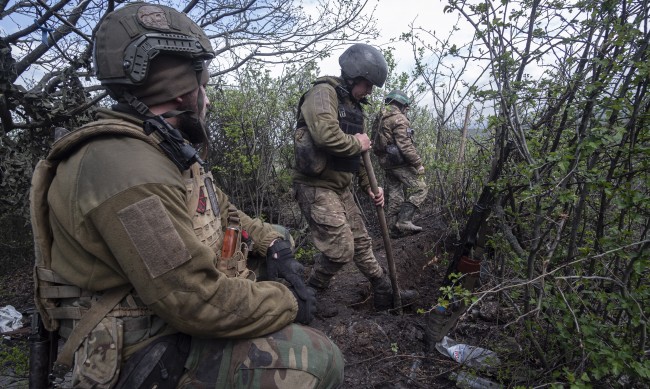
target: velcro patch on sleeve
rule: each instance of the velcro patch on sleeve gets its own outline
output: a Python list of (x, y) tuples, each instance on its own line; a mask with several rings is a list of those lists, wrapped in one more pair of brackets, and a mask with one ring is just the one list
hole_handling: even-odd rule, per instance
[(313, 102), (313, 108), (315, 113), (317, 114), (330, 112), (330, 101), (329, 94), (323, 89), (317, 89), (314, 91)]
[(189, 260), (191, 256), (179, 234), (176, 230), (159, 197), (152, 196), (126, 207), (118, 212), (118, 216), (130, 239), (136, 248), (146, 267), (151, 277), (155, 278), (181, 265)]

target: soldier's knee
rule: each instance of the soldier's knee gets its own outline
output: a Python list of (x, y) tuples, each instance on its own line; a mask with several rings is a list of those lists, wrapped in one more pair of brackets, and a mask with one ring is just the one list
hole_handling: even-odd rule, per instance
[(337, 388), (343, 384), (344, 378), (344, 362), (343, 355), (339, 348), (332, 342), (332, 344), (334, 347), (330, 355), (330, 361), (329, 365), (326, 369), (326, 376), (323, 377), (321, 387), (330, 388)]
[(354, 249), (356, 254), (372, 251), (372, 240), (369, 236), (365, 236), (360, 238), (359, 238), (355, 241), (355, 245)]
[(355, 242), (351, 239), (340, 243), (342, 247), (342, 254), (343, 252), (342, 258), (344, 258), (346, 263), (352, 260), (353, 257), (355, 252)]
[(337, 388), (344, 382), (344, 360), (343, 355), (337, 345), (324, 334), (319, 332), (321, 346), (319, 347), (317, 352), (323, 353), (325, 355), (321, 355), (320, 366), (317, 367), (318, 373), (317, 373), (320, 377), (320, 382), (319, 387), (328, 388)]
[(287, 228), (281, 225), (277, 224), (272, 224), (272, 226), (275, 230), (283, 235), (283, 239), (290, 241), (291, 245), (291, 248), (294, 249), (295, 247), (295, 242), (292, 236)]
[(355, 253), (355, 244), (354, 240), (350, 237), (349, 239), (342, 238), (332, 242), (326, 246), (317, 247), (323, 255), (333, 262), (340, 263), (346, 263), (350, 262), (353, 258)]
[[(298, 345), (302, 344), (307, 353), (302, 357), (306, 359), (307, 363), (299, 368), (306, 374), (300, 385), (293, 387), (307, 387), (334, 388), (338, 387), (343, 383), (344, 375), (344, 362), (343, 355), (337, 345), (322, 332), (311, 327), (294, 325), (292, 333), (294, 335), (293, 342)], [(310, 383), (310, 377), (317, 377), (318, 383)]]

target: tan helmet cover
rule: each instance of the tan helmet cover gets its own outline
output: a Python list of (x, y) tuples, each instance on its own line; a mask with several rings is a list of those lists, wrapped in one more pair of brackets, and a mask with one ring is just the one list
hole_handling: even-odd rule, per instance
[[(185, 14), (166, 6), (139, 2), (130, 4), (108, 14), (102, 22), (95, 36), (94, 59), (97, 77), (103, 85), (121, 84), (127, 86), (146, 84), (153, 59), (161, 53), (188, 59), (190, 63), (201, 63), (214, 57), (214, 52), (207, 36), (202, 29)], [(195, 67), (193, 74), (202, 70)]]

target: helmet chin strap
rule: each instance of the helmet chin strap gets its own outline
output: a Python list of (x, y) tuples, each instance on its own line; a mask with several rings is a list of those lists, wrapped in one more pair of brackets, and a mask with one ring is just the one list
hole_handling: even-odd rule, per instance
[[(194, 162), (204, 163), (203, 159), (207, 157), (209, 145), (209, 141), (205, 124), (200, 117), (201, 110), (205, 108), (205, 95), (201, 92), (202, 78), (207, 68), (203, 60), (193, 62), (196, 75), (197, 87), (196, 108), (187, 110), (171, 110), (159, 115), (155, 115), (148, 106), (139, 100), (128, 91), (124, 91), (122, 95), (126, 102), (141, 115), (147, 117), (144, 122), (144, 130), (148, 135), (156, 131), (162, 139), (161, 146), (167, 155), (181, 171), (188, 169)], [(182, 133), (165, 119), (182, 116), (189, 119), (188, 123), (192, 128), (185, 129), (185, 134), (191, 143), (204, 145), (200, 154), (192, 145), (185, 141)]]
[[(344, 82), (344, 88), (345, 90), (353, 101), (357, 101), (352, 92), (353, 89), (358, 82), (353, 78), (348, 77), (342, 70), (341, 72), (341, 77), (343, 78)], [(364, 97), (357, 102), (360, 104), (369, 104), (368, 98)]]
[(180, 130), (174, 127), (165, 119), (193, 112), (187, 111), (171, 110), (160, 115), (156, 115), (150, 110), (148, 106), (140, 101), (134, 96), (127, 91), (122, 95), (129, 105), (146, 118), (143, 123), (143, 130), (148, 135), (155, 134), (160, 140), (159, 145), (165, 154), (177, 167), (182, 172), (190, 168), (194, 163), (205, 164), (198, 151), (190, 144), (185, 140)]
[(358, 84), (358, 82), (356, 78), (351, 78), (344, 73), (342, 69), (341, 71), (341, 77), (343, 78), (344, 82), (344, 88), (347, 92), (353, 101), (358, 101), (359, 104), (363, 104), (365, 105), (369, 104), (369, 101), (367, 97), (363, 97), (362, 99), (358, 100), (356, 99), (352, 93), (353, 88)]
[[(207, 158), (209, 149), (209, 139), (205, 123), (205, 120), (201, 120), (201, 111), (205, 109), (205, 93), (201, 93), (201, 88), (203, 84), (202, 79), (205, 71), (207, 73), (208, 62), (201, 60), (195, 60), (193, 64), (196, 73), (197, 87), (198, 88), (197, 93), (196, 110), (194, 111), (188, 110), (181, 113), (189, 116), (188, 117), (196, 123), (196, 127), (200, 130), (200, 141), (195, 143), (201, 143), (203, 146), (201, 152), (201, 157), (205, 159)], [(209, 79), (209, 73), (207, 75)]]

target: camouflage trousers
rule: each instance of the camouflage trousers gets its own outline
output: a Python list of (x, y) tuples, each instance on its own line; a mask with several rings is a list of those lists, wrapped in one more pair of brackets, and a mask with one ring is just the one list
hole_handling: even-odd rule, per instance
[(251, 339), (205, 339), (193, 338), (190, 353), (185, 365), (186, 371), (179, 383), (178, 388), (260, 388), (264, 389), (323, 388), (336, 388), (343, 383), (344, 363), (342, 354), (337, 346), (323, 333), (313, 328), (296, 324), (291, 324), (283, 329), (263, 337)]
[(386, 214), (388, 218), (395, 218), (399, 212), (402, 203), (407, 201), (419, 208), (426, 198), (428, 191), (423, 175), (418, 175), (416, 169), (408, 166), (391, 169), (385, 169), (385, 178)]
[(343, 264), (353, 261), (364, 276), (369, 279), (380, 277), (384, 274), (372, 251), (372, 241), (363, 222), (360, 211), (354, 200), (352, 193), (348, 189), (340, 195), (328, 189), (293, 183), (294, 194), (303, 214), (308, 221), (314, 246), (330, 261)]

